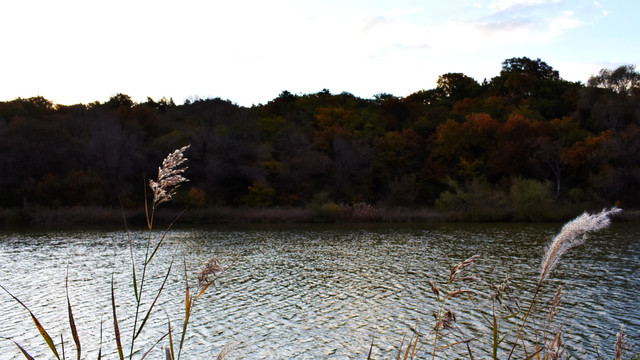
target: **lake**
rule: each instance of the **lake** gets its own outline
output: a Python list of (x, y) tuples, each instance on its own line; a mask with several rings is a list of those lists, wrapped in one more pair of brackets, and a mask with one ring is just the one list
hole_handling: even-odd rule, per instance
[[(226, 270), (215, 284), (195, 303), (182, 354), (183, 359), (214, 358), (226, 345), (229, 351), (227, 359), (366, 359), (371, 345), (374, 359), (393, 359), (404, 337), (428, 332), (434, 326), (432, 311), (438, 306), (428, 281), (445, 282), (452, 266), (476, 254), (481, 257), (463, 273), (481, 279), (465, 285), (477, 291), (473, 303), (464, 297), (452, 298), (447, 305), (455, 311), (461, 338), (473, 338), (470, 345), (475, 358), (486, 358), (491, 348), (490, 328), (481, 315), (491, 316), (491, 283), (499, 285), (508, 274), (514, 288), (513, 296), (526, 308), (538, 279), (545, 247), (564, 224), (556, 223), (530, 224), (449, 224), (424, 224), (229, 226), (171, 230), (148, 268), (143, 301), (147, 309), (171, 264), (171, 275), (143, 332), (135, 341), (138, 359), (166, 332), (170, 321), (174, 341), (179, 341), (185, 300), (185, 273), (194, 292), (196, 271), (211, 257), (217, 257)], [(67, 358), (76, 358), (67, 316), (65, 280), (68, 275), (68, 292), (82, 345), (83, 358), (96, 358), (101, 344), (103, 358), (116, 358), (111, 305), (111, 281), (113, 277), (118, 318), (124, 344), (130, 344), (134, 311), (129, 238), (124, 230), (0, 231), (0, 284), (26, 304), (59, 345), (63, 336)], [(562, 323), (566, 348), (579, 358), (595, 358), (596, 347), (603, 358), (611, 358), (616, 333), (622, 324), (632, 343), (640, 338), (640, 258), (639, 223), (615, 223), (608, 229), (593, 234), (584, 245), (570, 250), (544, 284), (535, 325), (539, 329), (558, 285), (564, 286), (563, 304), (556, 321)], [(0, 292), (0, 336), (13, 338), (36, 358), (52, 358), (26, 311), (5, 292)], [(147, 240), (143, 230), (130, 233), (139, 279)], [(0, 359), (24, 359), (12, 342), (0, 339)], [(448, 348), (443, 357), (466, 356), (465, 345)], [(148, 358), (161, 359), (165, 340), (152, 350)], [(421, 349), (424, 356), (434, 346), (430, 342)], [(154, 233), (153, 244), (162, 235)], [(505, 319), (503, 332), (509, 327)]]

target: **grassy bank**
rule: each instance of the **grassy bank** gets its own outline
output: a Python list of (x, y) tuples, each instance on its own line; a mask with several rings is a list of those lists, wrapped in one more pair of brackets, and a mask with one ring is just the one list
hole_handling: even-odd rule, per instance
[[(381, 208), (365, 205), (348, 206), (331, 205), (320, 208), (305, 207), (271, 208), (238, 208), (226, 207), (204, 208), (191, 208), (180, 217), (180, 224), (253, 223), (315, 223), (380, 222), (422, 222), (445, 221), (449, 218), (447, 213), (439, 212), (429, 208), (415, 209), (398, 207), (390, 208)], [(111, 225), (121, 225), (123, 220), (123, 210), (115, 207), (72, 207), (64, 208), (0, 209), (0, 226), (12, 227), (33, 226)], [(145, 225), (145, 211), (138, 208), (124, 209), (124, 214), (131, 225)], [(157, 218), (162, 221), (173, 219), (178, 213), (182, 212), (183, 208), (166, 208), (156, 214)]]
[[(229, 223), (234, 224), (253, 223), (398, 223), (472, 221), (565, 221), (580, 213), (572, 209), (555, 209), (547, 214), (533, 216), (529, 218), (514, 217), (512, 213), (504, 209), (482, 209), (451, 211), (446, 211), (429, 208), (381, 207), (366, 204), (342, 205), (327, 203), (320, 206), (299, 207), (249, 208), (218, 207), (212, 208), (190, 208), (181, 216), (180, 223), (197, 225)], [(122, 225), (123, 217), (123, 209), (114, 207), (66, 207), (60, 208), (0, 209), (0, 226), (9, 227), (42, 226), (53, 226)], [(144, 210), (139, 208), (124, 209), (124, 214), (131, 225), (145, 225), (145, 217)], [(155, 216), (162, 221), (170, 221), (185, 208), (164, 208)], [(640, 210), (627, 209), (624, 213), (617, 216), (618, 221), (640, 221)]]

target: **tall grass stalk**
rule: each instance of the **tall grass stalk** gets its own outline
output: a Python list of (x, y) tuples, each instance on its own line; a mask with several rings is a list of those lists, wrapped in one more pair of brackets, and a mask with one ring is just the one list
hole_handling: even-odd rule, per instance
[[(548, 247), (543, 258), (539, 276), (530, 302), (523, 309), (512, 294), (511, 284), (508, 275), (500, 286), (492, 284), (491, 309), (487, 315), (475, 302), (476, 291), (457, 285), (480, 280), (472, 276), (462, 276), (462, 272), (478, 259), (476, 255), (452, 267), (446, 280), (441, 282), (427, 281), (435, 297), (435, 309), (433, 313), (435, 324), (423, 343), (430, 342), (430, 352), (425, 358), (436, 359), (445, 349), (462, 344), (466, 345), (469, 359), (474, 359), (470, 344), (475, 338), (464, 335), (457, 325), (458, 315), (448, 302), (452, 297), (465, 296), (484, 319), (491, 332), (490, 350), (490, 357), (495, 360), (499, 359), (499, 349), (504, 345), (509, 352), (505, 359), (511, 359), (514, 355), (515, 347), (523, 346), (523, 355), (518, 359), (528, 359), (544, 360), (565, 358), (571, 358), (571, 354), (565, 355), (566, 349), (562, 336), (563, 323), (553, 330), (555, 318), (559, 311), (564, 291), (562, 286), (558, 287), (549, 305), (548, 312), (541, 323), (534, 322), (535, 333), (533, 338), (525, 339), (533, 341), (534, 347), (527, 348), (524, 337), (524, 328), (530, 318), (536, 319), (543, 314), (533, 317), (535, 306), (542, 292), (545, 281), (567, 251), (585, 242), (589, 235), (610, 225), (610, 217), (620, 212), (619, 208), (610, 208), (595, 214), (585, 213), (564, 225)], [(615, 346), (615, 358), (620, 360), (629, 347), (622, 328), (617, 335)], [(406, 358), (414, 359), (414, 353), (408, 351), (410, 347), (404, 348), (404, 338), (399, 349), (399, 355), (404, 354)], [(501, 322), (518, 318), (505, 332), (501, 331)], [(457, 335), (458, 339), (451, 339), (443, 345), (444, 340), (450, 335)], [(640, 360), (640, 353), (631, 359)], [(416, 336), (414, 347), (418, 340)]]
[(610, 216), (617, 214), (622, 210), (616, 207), (609, 209), (604, 209), (600, 213), (590, 214), (586, 212), (564, 225), (559, 234), (553, 240), (547, 250), (544, 257), (541, 268), (540, 276), (527, 311), (524, 315), (518, 332), (512, 346), (507, 359), (511, 358), (516, 347), (528, 318), (534, 306), (537, 297), (542, 288), (543, 282), (557, 265), (562, 257), (569, 249), (582, 244), (586, 241), (590, 233), (606, 228), (610, 225)]
[[(182, 175), (187, 168), (184, 164), (187, 160), (183, 154), (190, 146), (185, 146), (169, 154), (164, 160), (158, 170), (157, 180), (150, 180), (148, 184), (153, 194), (153, 199), (149, 202), (145, 193), (145, 209), (147, 229), (145, 253), (140, 270), (135, 259), (132, 240), (123, 211), (123, 221), (128, 239), (131, 261), (131, 271), (133, 296), (135, 301), (132, 330), (127, 358), (132, 359), (135, 354), (144, 351), (136, 349), (136, 342), (148, 322), (171, 273), (173, 260), (168, 266), (161, 285), (155, 292), (149, 292), (146, 288), (147, 276), (150, 264), (168, 235), (169, 230), (184, 211), (174, 218), (154, 244), (154, 220), (157, 208), (164, 203), (170, 201), (179, 186), (188, 180)], [(195, 296), (190, 295), (186, 264), (185, 269), (186, 295), (184, 320), (177, 357), (174, 351), (173, 337), (170, 320), (167, 319), (168, 331), (163, 335), (143, 353), (142, 360), (146, 357), (154, 347), (163, 341), (168, 336), (169, 344), (164, 352), (167, 360), (179, 359), (184, 344), (187, 327), (194, 303), (212, 285), (223, 270), (217, 260), (213, 259), (206, 263), (198, 275), (198, 290)], [(125, 352), (122, 335), (118, 319), (114, 278), (112, 273), (111, 286), (111, 302), (113, 321), (113, 328), (115, 343), (119, 359), (124, 360)], [(56, 359), (60, 359), (58, 349), (51, 337), (33, 313), (23, 302), (0, 285), (18, 304), (28, 311), (42, 338), (49, 348)], [(67, 308), (69, 324), (76, 349), (78, 359), (81, 359), (81, 345), (69, 298), (67, 285)], [(27, 359), (34, 359), (25, 349), (11, 338), (0, 337), (13, 342)], [(100, 326), (100, 339), (98, 359), (102, 357), (102, 320)], [(64, 341), (61, 334), (61, 344), (62, 358), (65, 359), (64, 348)], [(148, 298), (152, 300), (146, 309), (143, 300)], [(68, 273), (66, 280), (68, 284)]]
[[(141, 277), (138, 281), (136, 274), (136, 268), (131, 237), (127, 229), (127, 233), (130, 249), (132, 265), (132, 279), (135, 302), (135, 312), (129, 354), (129, 360), (133, 357), (135, 342), (141, 333), (159, 297), (163, 290), (172, 268), (173, 263), (169, 264), (163, 283), (157, 291), (155, 298), (138, 326), (139, 319), (142, 315), (142, 305), (147, 269), (154, 256), (164, 241), (175, 220), (167, 227), (155, 246), (152, 247), (153, 233), (153, 224), (155, 212), (159, 205), (170, 200), (182, 182), (189, 181), (182, 175), (186, 169), (184, 153), (190, 146), (184, 146), (168, 155), (164, 160), (158, 170), (157, 180), (149, 180), (149, 186), (153, 193), (153, 201), (149, 207), (145, 190), (145, 210), (148, 233)], [(117, 343), (120, 357), (122, 360), (121, 344)], [(114, 307), (114, 325), (118, 325)]]
[[(450, 271), (447, 281), (439, 286), (434, 282), (428, 281), (430, 287), (436, 298), (437, 305), (432, 314), (434, 318), (435, 324), (432, 329), (433, 333), (433, 340), (431, 358), (435, 359), (436, 353), (453, 346), (464, 343), (467, 343), (471, 340), (463, 338), (462, 331), (457, 327), (456, 322), (457, 315), (448, 305), (450, 299), (457, 297), (474, 295), (475, 291), (461, 287), (455, 286), (479, 280), (473, 276), (461, 276), (463, 270), (471, 266), (479, 257), (479, 255), (475, 255), (453, 266)], [(458, 341), (455, 341), (443, 346), (438, 347), (438, 342), (448, 335), (453, 333), (459, 334), (461, 336)], [(470, 358), (472, 356), (469, 348)]]

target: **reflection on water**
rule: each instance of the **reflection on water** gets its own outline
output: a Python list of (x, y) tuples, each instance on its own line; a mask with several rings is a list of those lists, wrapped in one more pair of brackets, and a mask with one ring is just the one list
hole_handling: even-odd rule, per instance
[[(444, 280), (451, 266), (475, 254), (482, 256), (469, 273), (479, 277), (477, 305), (490, 311), (489, 284), (501, 282), (508, 273), (523, 304), (528, 300), (537, 280), (545, 246), (563, 224), (427, 224), (417, 225), (234, 227), (172, 231), (152, 264), (145, 303), (147, 307), (173, 259), (172, 276), (144, 333), (135, 341), (144, 353), (166, 330), (169, 316), (175, 339), (181, 327), (185, 288), (184, 269), (186, 263), (191, 284), (200, 265), (214, 255), (230, 268), (196, 305), (190, 323), (183, 358), (214, 358), (226, 344), (233, 347), (230, 359), (365, 359), (373, 340), (374, 359), (393, 358), (403, 337), (417, 331), (428, 331), (433, 324), (431, 314), (435, 304), (427, 280)], [(58, 344), (62, 333), (67, 354), (75, 352), (66, 318), (65, 275), (69, 274), (69, 293), (85, 354), (90, 358), (97, 355), (103, 323), (102, 352), (108, 359), (115, 356), (110, 300), (111, 278), (115, 281), (119, 320), (125, 344), (131, 339), (133, 292), (131, 284), (131, 259), (127, 237), (122, 231), (61, 231), (45, 233), (0, 233), (0, 283), (29, 306)], [(596, 344), (604, 356), (610, 354), (618, 327), (623, 324), (632, 339), (640, 335), (640, 243), (635, 236), (639, 225), (616, 223), (610, 228), (592, 236), (588, 243), (570, 252), (548, 279), (542, 300), (547, 301), (560, 283), (566, 288), (560, 315), (566, 342), (577, 357), (593, 357)], [(26, 312), (4, 292), (0, 296), (0, 336), (12, 337), (38, 358), (50, 355)], [(491, 347), (490, 332), (481, 316), (465, 301), (453, 305), (458, 311), (458, 322), (464, 332), (477, 338), (471, 343), (476, 357), (483, 358)], [(144, 232), (133, 236), (135, 260), (144, 258)], [(9, 341), (1, 340), (2, 358), (20, 358), (19, 352)], [(160, 346), (150, 354), (159, 359)]]

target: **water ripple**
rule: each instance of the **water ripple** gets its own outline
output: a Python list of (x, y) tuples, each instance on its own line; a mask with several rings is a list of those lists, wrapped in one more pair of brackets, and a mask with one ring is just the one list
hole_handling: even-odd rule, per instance
[[(490, 283), (499, 284), (509, 273), (521, 303), (525, 304), (536, 284), (543, 250), (561, 224), (436, 224), (432, 225), (355, 227), (316, 226), (172, 230), (148, 271), (147, 290), (156, 291), (173, 259), (174, 271), (146, 330), (136, 342), (145, 350), (167, 330), (167, 315), (175, 331), (181, 327), (184, 304), (184, 265), (192, 284), (194, 273), (210, 256), (217, 256), (229, 269), (195, 305), (183, 354), (185, 358), (212, 358), (226, 346), (233, 348), (226, 359), (364, 359), (373, 341), (374, 358), (394, 358), (403, 337), (431, 329), (434, 297), (426, 280), (443, 280), (452, 265), (474, 254), (482, 255), (470, 272), (482, 279), (476, 304), (490, 317)], [(124, 338), (130, 340), (133, 321), (130, 256), (127, 238), (121, 231), (63, 232), (47, 233), (0, 233), (0, 283), (30, 307), (58, 342), (63, 333), (67, 349), (73, 348), (66, 318), (65, 275), (69, 273), (69, 294), (87, 358), (97, 355), (101, 323), (104, 328), (102, 352), (109, 359), (116, 353), (111, 327), (110, 291), (112, 275), (116, 286), (117, 311)], [(640, 245), (635, 236), (639, 226), (631, 224), (614, 224), (613, 228), (593, 237), (588, 244), (568, 254), (546, 282), (541, 302), (549, 301), (558, 285), (562, 284), (566, 291), (559, 319), (564, 325), (565, 341), (577, 357), (593, 357), (595, 345), (602, 354), (609, 354), (618, 328), (624, 324), (629, 334), (640, 334)], [(15, 339), (37, 358), (49, 354), (25, 311), (6, 294), (2, 294), (0, 335)], [(475, 351), (490, 349), (490, 329), (480, 313), (464, 299), (452, 299), (462, 333), (475, 337)], [(142, 259), (145, 247), (144, 233), (134, 233), (134, 259)], [(20, 359), (18, 352), (9, 356), (4, 352), (0, 357)], [(143, 301), (147, 307), (152, 300), (149, 295)], [(454, 356), (454, 348), (445, 356)]]

